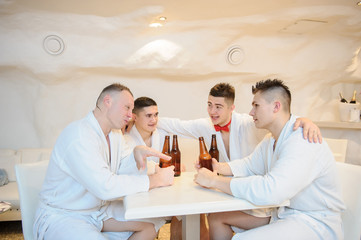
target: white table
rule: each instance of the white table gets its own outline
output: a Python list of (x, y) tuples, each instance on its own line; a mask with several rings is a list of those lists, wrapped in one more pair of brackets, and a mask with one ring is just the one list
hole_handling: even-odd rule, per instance
[[(176, 177), (174, 185), (167, 187), (153, 189), (148, 192), (138, 193), (124, 197), (125, 213), (125, 218), (129, 220), (143, 218), (147, 218), (171, 216), (182, 216), (182, 239), (199, 239), (200, 235), (200, 214), (205, 213), (219, 212), (241, 210), (262, 208), (275, 206), (256, 206), (245, 200), (237, 198), (219, 191), (203, 188), (192, 181), (196, 172), (182, 172), (180, 177)], [(287, 201), (279, 206), (289, 205), (289, 201)]]

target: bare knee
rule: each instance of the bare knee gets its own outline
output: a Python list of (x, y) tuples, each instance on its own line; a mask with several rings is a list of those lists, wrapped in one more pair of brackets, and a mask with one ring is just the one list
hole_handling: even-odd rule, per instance
[(214, 225), (223, 224), (222, 217), (223, 216), (219, 213), (210, 213), (207, 218), (209, 226), (210, 225)]
[(152, 240), (156, 238), (157, 237), (157, 233), (155, 229), (154, 224), (150, 223), (144, 222), (139, 230), (134, 232), (132, 236), (128, 239), (135, 240), (145, 240), (147, 239)]

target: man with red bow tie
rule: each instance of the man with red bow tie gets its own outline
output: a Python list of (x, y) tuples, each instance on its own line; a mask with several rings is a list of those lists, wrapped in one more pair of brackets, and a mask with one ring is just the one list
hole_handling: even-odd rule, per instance
[[(237, 159), (241, 159), (251, 154), (259, 142), (263, 139), (268, 131), (256, 128), (252, 117), (248, 114), (241, 114), (234, 111), (235, 107), (234, 103), (235, 95), (235, 90), (233, 86), (227, 83), (220, 83), (212, 87), (209, 93), (208, 100), (208, 105), (207, 109), (209, 118), (204, 118), (186, 121), (173, 118), (160, 118), (158, 122), (158, 128), (185, 138), (198, 138), (202, 136), (209, 148), (212, 134), (216, 134), (217, 142), (219, 153), (219, 162), (229, 162)], [(312, 142), (322, 141), (320, 130), (312, 121), (306, 118), (297, 118), (294, 130), (300, 126), (304, 128), (303, 132), (304, 138)], [(272, 209), (257, 209), (255, 210), (248, 210), (244, 212), (253, 216), (268, 219), (271, 213)], [(176, 231), (178, 223), (172, 221), (171, 230), (171, 235)], [(208, 234), (201, 230), (201, 239), (208, 238)], [(177, 237), (171, 239), (182, 239)]]
[[(209, 93), (208, 100), (208, 105), (207, 109), (209, 118), (204, 118), (185, 121), (173, 118), (159, 118), (158, 127), (159, 128), (182, 137), (199, 139), (198, 138), (202, 136), (209, 147), (212, 134), (216, 134), (219, 153), (219, 162), (227, 162), (245, 157), (252, 153), (256, 146), (263, 138), (268, 131), (256, 129), (252, 117), (248, 114), (241, 114), (234, 111), (235, 107), (234, 103), (235, 95), (235, 90), (233, 86), (227, 83), (220, 83), (212, 87)], [(312, 142), (322, 141), (320, 131), (318, 127), (313, 122), (306, 118), (298, 118), (295, 125), (303, 127), (304, 131), (304, 138)]]

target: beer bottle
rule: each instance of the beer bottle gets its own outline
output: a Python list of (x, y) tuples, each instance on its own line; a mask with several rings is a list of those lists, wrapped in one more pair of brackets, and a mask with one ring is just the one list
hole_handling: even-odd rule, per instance
[[(170, 148), (169, 141), (170, 137), (169, 136), (165, 136), (165, 139), (162, 152), (164, 154), (170, 156)], [(159, 160), (159, 164), (160, 168), (164, 168), (168, 167), (172, 165), (172, 159), (170, 160), (168, 160), (160, 158)]]
[(173, 164), (171, 164), (175, 166), (174, 170), (175, 172), (174, 176), (180, 176), (181, 174), (181, 153), (178, 146), (177, 135), (173, 135), (173, 139), (172, 148), (170, 155), (171, 155), (172, 159), (171, 158)]
[(212, 134), (212, 138), (210, 148), (209, 153), (213, 159), (214, 157), (219, 163), (219, 152), (217, 147), (216, 134)]
[(352, 99), (351, 99), (350, 103), (352, 104), (356, 104), (356, 90), (354, 90)]
[(205, 144), (204, 141), (203, 137), (199, 137), (199, 148), (200, 146), (199, 162), (201, 167), (204, 167), (212, 171), (213, 171), (212, 162), (212, 158), (210, 154), (208, 152)]

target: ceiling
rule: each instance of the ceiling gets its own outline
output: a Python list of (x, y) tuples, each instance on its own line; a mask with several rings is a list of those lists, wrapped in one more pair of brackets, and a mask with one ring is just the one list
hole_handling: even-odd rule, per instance
[(102, 17), (124, 17), (134, 23), (134, 19), (140, 24), (149, 24), (160, 16), (166, 16), (168, 25), (187, 25), (187, 26), (200, 24), (212, 25), (219, 27), (226, 25), (232, 29), (232, 25), (242, 28), (242, 31), (252, 34), (261, 34), (269, 32), (277, 32), (301, 34), (311, 31), (323, 31), (340, 35), (361, 37), (361, 6), (357, 6), (357, 0), (277, 0), (273, 1), (265, 0), (258, 1), (246, 0), (181, 0), (154, 0), (150, 1), (138, 0), (108, 0), (104, 1), (88, 0), (81, 0), (75, 1), (71, 0), (9, 0), (0, 2), (0, 14), (9, 14), (21, 12), (35, 12), (39, 11), (53, 13), (68, 14), (91, 15)]
[(361, 7), (356, 6), (357, 0), (276, 0), (272, 1), (266, 0), (257, 1), (247, 0), (225, 0), (221, 1), (217, 0), (184, 0), (180, 1), (174, 0), (154, 0), (150, 1), (138, 0), (108, 0), (104, 1), (94, 0), (80, 0), (76, 1), (64, 0), (34, 0), (30, 1), (26, 0), (10, 0), (1, 3), (15, 9), (28, 9), (55, 12), (64, 12), (80, 14), (86, 14), (104, 16), (115, 16), (121, 14), (126, 14), (148, 6), (160, 6), (164, 8), (163, 14), (168, 16), (170, 20), (180, 21), (181, 20), (187, 21), (241, 17), (253, 15), (266, 14), (274, 12), (281, 12), (297, 8), (309, 8), (318, 7), (327, 11), (329, 7), (335, 7), (340, 8), (345, 7), (358, 9), (361, 14)]

